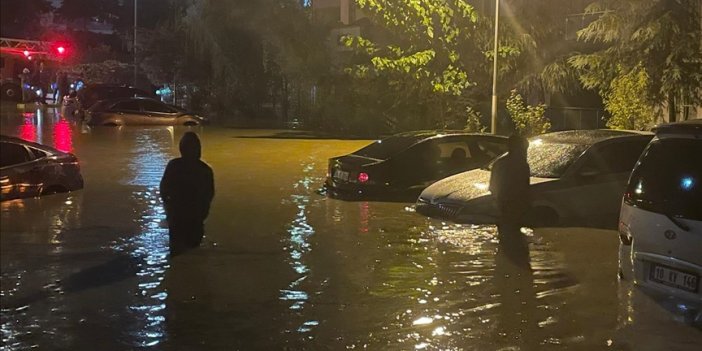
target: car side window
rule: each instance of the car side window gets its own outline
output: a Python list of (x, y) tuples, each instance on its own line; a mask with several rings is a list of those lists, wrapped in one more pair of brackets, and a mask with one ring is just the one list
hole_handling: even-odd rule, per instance
[(111, 110), (116, 111), (140, 111), (140, 107), (138, 101), (132, 100), (126, 100), (128, 101), (123, 101), (119, 102), (112, 106)]
[(643, 150), (648, 143), (648, 140), (636, 140), (630, 141), (620, 142), (604, 146), (590, 155), (586, 162), (580, 170), (595, 170), (600, 174), (606, 174), (627, 173), (632, 171), (636, 162), (640, 156)]
[(483, 140), (479, 140), (475, 142), (477, 146), (481, 151), (483, 153), (489, 157), (489, 159), (493, 159), (507, 152), (507, 147), (506, 142), (502, 143), (491, 141)]
[(32, 160), (43, 158), (49, 155), (44, 151), (31, 147), (27, 147), (28, 151), (29, 149), (30, 155)]
[(0, 167), (4, 167), (9, 166), (20, 164), (31, 160), (30, 156), (26, 147), (22, 145), (13, 143), (6, 142), (2, 142), (0, 145)]
[(143, 108), (145, 112), (164, 113), (173, 113), (173, 110), (168, 107), (167, 105), (160, 103), (156, 101), (148, 100), (143, 100), (142, 103)]

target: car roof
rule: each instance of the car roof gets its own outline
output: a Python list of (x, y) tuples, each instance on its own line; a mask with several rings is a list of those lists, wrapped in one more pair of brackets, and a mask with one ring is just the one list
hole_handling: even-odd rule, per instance
[(166, 104), (161, 101), (160, 100), (148, 97), (122, 97), (120, 98), (115, 98), (105, 99), (98, 101), (101, 103), (110, 104), (119, 102), (132, 100), (141, 101), (155, 101), (159, 103)]
[(412, 138), (418, 142), (427, 139), (439, 138), (443, 137), (452, 136), (476, 136), (493, 138), (506, 140), (505, 136), (484, 133), (472, 132), (468, 132), (460, 130), (421, 130), (417, 131), (413, 131), (403, 132), (387, 136), (387, 138), (393, 137)]
[(44, 151), (56, 154), (67, 154), (52, 147), (45, 145), (29, 141), (20, 138), (4, 135), (0, 135), (0, 142), (10, 142), (24, 145), (33, 147)]
[(663, 124), (657, 126), (652, 129), (657, 135), (666, 134), (672, 134), (676, 135), (685, 134), (691, 134), (702, 135), (702, 118), (683, 121)]
[(598, 130), (573, 130), (554, 132), (544, 134), (532, 137), (531, 140), (539, 139), (546, 143), (565, 144), (571, 144), (592, 145), (609, 139), (627, 137), (648, 136), (652, 136), (653, 134), (649, 132), (626, 130), (596, 129)]

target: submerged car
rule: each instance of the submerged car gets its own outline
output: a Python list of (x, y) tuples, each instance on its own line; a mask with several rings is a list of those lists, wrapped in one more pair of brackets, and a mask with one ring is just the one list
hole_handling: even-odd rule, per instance
[(90, 125), (118, 126), (127, 125), (202, 125), (206, 120), (205, 118), (151, 98), (135, 97), (99, 101), (87, 110), (85, 121)]
[(50, 147), (16, 138), (5, 136), (0, 136), (0, 200), (2, 201), (20, 198), (24, 198), (78, 190), (83, 188), (83, 179), (81, 174), (78, 160), (74, 154), (62, 152)]
[(420, 131), (397, 134), (388, 138), (380, 140), (350, 154), (329, 159), (327, 179), (325, 185), (332, 195), (343, 198), (367, 198), (392, 199), (414, 201), (421, 190), (435, 181), (460, 172), (484, 166), (495, 157), (505, 152), (507, 139), (501, 136), (461, 132)]
[[(632, 173), (622, 203), (619, 227), (620, 237), (620, 274), (623, 279), (633, 280), (637, 285), (696, 303), (698, 309), (702, 307), (702, 289), (700, 281), (702, 274), (702, 118), (678, 123), (663, 125), (655, 129), (656, 135), (643, 153)], [(702, 323), (702, 310), (696, 318)]]
[(128, 86), (104, 84), (91, 84), (77, 90), (76, 101), (76, 113), (79, 117), (83, 118), (86, 110), (99, 101), (113, 99), (135, 97), (143, 97), (154, 98), (155, 94), (145, 91), (141, 89)]
[[(531, 209), (527, 215), (528, 225), (545, 225), (576, 224), (615, 227), (622, 196), (630, 173), (644, 148), (653, 137), (653, 133), (609, 130), (575, 130), (549, 133), (530, 138), (527, 159), (531, 174), (530, 183)], [(500, 216), (495, 200), (489, 190), (491, 166), (458, 174), (435, 183), (423, 191), (417, 201), (416, 208), (419, 213), (460, 223), (496, 223)]]

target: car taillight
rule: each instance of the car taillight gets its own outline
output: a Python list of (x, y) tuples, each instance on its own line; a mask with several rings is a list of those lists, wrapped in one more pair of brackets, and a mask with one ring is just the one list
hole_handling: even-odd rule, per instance
[(625, 246), (629, 246), (632, 244), (633, 238), (631, 234), (630, 229), (628, 225), (622, 221), (620, 221), (619, 224), (619, 236), (621, 244)]
[(357, 178), (359, 182), (360, 183), (365, 183), (369, 181), (369, 176), (367, 173), (363, 172), (359, 173)]

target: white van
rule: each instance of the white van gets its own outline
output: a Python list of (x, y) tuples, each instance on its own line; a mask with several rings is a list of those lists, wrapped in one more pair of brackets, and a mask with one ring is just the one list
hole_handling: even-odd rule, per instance
[(684, 301), (699, 309), (702, 305), (702, 118), (683, 122), (667, 124), (655, 128), (656, 135), (643, 152), (630, 177), (621, 208), (619, 228), (620, 241), (619, 262), (621, 279), (632, 280), (637, 285)]

